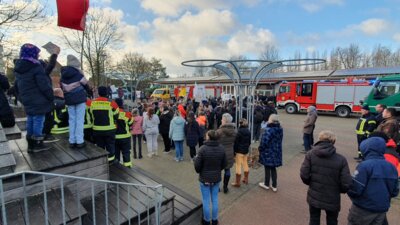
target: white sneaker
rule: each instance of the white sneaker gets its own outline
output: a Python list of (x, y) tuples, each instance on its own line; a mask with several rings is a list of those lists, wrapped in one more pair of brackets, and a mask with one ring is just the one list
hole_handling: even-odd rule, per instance
[(177, 158), (174, 159), (176, 160), (174, 161), (179, 162), (179, 159)]
[(271, 187), (271, 188), (273, 192), (277, 192), (277, 188), (275, 187)]
[(152, 158), (152, 154), (151, 153), (146, 155), (149, 156), (147, 157)]
[(259, 185), (260, 187), (266, 190), (269, 190), (269, 187), (264, 184), (264, 182), (260, 182)]

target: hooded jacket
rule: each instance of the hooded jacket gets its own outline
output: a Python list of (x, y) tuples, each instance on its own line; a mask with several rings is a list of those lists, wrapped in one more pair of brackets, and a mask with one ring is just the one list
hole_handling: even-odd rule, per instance
[(169, 138), (173, 140), (174, 141), (183, 141), (185, 137), (184, 128), (185, 124), (185, 120), (180, 116), (175, 116), (172, 120), (170, 125), (169, 132)]
[(300, 170), (300, 176), (304, 184), (309, 185), (307, 196), (307, 200), (308, 204), (314, 207), (330, 211), (340, 211), (340, 193), (346, 193), (350, 187), (352, 179), (347, 161), (342, 155), (336, 153), (336, 149), (332, 143), (327, 141), (319, 141), (314, 146), (312, 150), (307, 153)]
[(41, 64), (36, 63), (23, 59), (18, 59), (15, 64), (14, 73), (16, 77), (15, 85), (18, 96), (19, 99), (24, 106), (25, 110), (28, 115), (43, 115), (51, 111), (53, 106), (53, 99), (54, 99), (52, 86)]
[(386, 148), (386, 144), (383, 138), (377, 137), (371, 137), (361, 142), (360, 149), (365, 159), (365, 160), (358, 165), (354, 174), (352, 184), (348, 194), (351, 199), (353, 204), (365, 210), (378, 213), (387, 212), (390, 206), (390, 199), (397, 196), (399, 192), (398, 181), (398, 175), (395, 167), (384, 159), (384, 155)]
[(7, 77), (2, 74), (0, 74), (0, 118), (5, 117), (12, 115), (13, 115), (13, 112), (11, 108), (5, 95), (5, 91), (7, 91), (10, 87)]
[(221, 125), (217, 132), (219, 135), (219, 142), (224, 148), (226, 156), (227, 161), (227, 165), (226, 169), (228, 169), (232, 167), (234, 162), (234, 144), (237, 132), (236, 129), (236, 125), (233, 123), (228, 123)]
[(86, 102), (87, 94), (86, 90), (88, 90), (87, 81), (86, 79), (80, 71), (74, 67), (70, 66), (65, 66), (67, 67), (62, 67), (61, 72), (61, 86), (64, 92), (65, 100), (66, 104), (69, 105), (75, 105)]
[(160, 120), (159, 129), (161, 134), (165, 133), (168, 134), (170, 126), (170, 124), (173, 118), (173, 112), (168, 110), (169, 111), (166, 111), (162, 112), (160, 116), (159, 115)]

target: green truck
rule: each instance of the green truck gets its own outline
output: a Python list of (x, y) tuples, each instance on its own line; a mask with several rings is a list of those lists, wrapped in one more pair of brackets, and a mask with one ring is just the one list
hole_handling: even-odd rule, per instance
[(373, 88), (363, 103), (369, 105), (371, 112), (376, 112), (374, 107), (378, 104), (383, 104), (390, 108), (395, 108), (399, 114), (400, 110), (400, 74), (391, 75), (379, 78), (375, 81)]

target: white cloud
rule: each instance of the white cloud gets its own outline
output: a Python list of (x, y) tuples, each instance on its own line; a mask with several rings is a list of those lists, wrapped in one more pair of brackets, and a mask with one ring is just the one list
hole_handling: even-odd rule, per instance
[(245, 30), (241, 30), (232, 36), (230, 40), (228, 41), (227, 46), (230, 53), (233, 53), (233, 55), (240, 55), (247, 52), (255, 53), (259, 54), (263, 50), (264, 46), (274, 43), (274, 36), (270, 30), (264, 29), (256, 29), (251, 25), (247, 25)]
[(400, 33), (397, 33), (393, 35), (393, 38), (395, 41), (400, 43)]
[(389, 28), (389, 23), (386, 21), (382, 19), (378, 19), (372, 18), (374, 19), (369, 19), (362, 22), (358, 25), (355, 27), (357, 28), (367, 35), (376, 35), (381, 33), (385, 31)]

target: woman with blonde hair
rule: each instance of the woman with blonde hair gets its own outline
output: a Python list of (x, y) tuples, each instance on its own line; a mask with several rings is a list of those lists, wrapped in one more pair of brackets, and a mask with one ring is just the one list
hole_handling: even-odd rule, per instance
[(249, 152), (249, 148), (251, 144), (251, 134), (248, 128), (248, 123), (246, 119), (240, 119), (239, 122), (239, 127), (235, 140), (234, 145), (235, 161), (236, 181), (231, 185), (235, 187), (240, 187), (241, 171), (243, 166), (244, 176), (243, 183), (248, 184), (249, 167), (248, 166), (247, 157)]
[(265, 178), (264, 182), (259, 183), (259, 186), (267, 190), (270, 188), (270, 179), (272, 176), (272, 189), (275, 193), (277, 190), (277, 173), (276, 168), (282, 165), (282, 150), (283, 130), (279, 122), (279, 116), (275, 114), (271, 114), (269, 118), (267, 126), (265, 131), (262, 136), (259, 148), (260, 155), (259, 158), (259, 162), (263, 165), (265, 169)]

